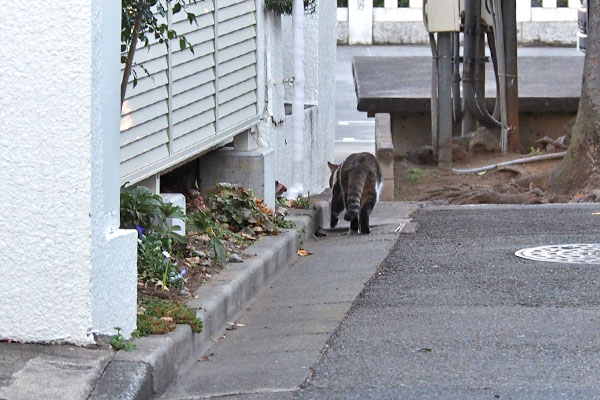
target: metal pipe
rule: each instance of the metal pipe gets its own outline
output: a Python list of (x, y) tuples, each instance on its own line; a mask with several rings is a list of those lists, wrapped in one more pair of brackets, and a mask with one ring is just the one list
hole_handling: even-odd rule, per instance
[(507, 124), (506, 93), (506, 66), (503, 21), (501, 1), (494, 1), (494, 24), (496, 45), (498, 61), (498, 71), (500, 94), (500, 107), (502, 124), (501, 139), (501, 151), (506, 152), (508, 148), (507, 141), (508, 132), (506, 122)]
[(463, 116), (462, 102), (460, 88), (460, 80), (461, 82), (460, 73), (460, 32), (454, 32), (452, 35), (452, 50), (453, 64), (452, 87), (453, 111), (453, 116), (454, 122), (459, 122), (462, 120)]
[(566, 154), (566, 150), (565, 152), (554, 153), (535, 156), (524, 158), (517, 159), (496, 164), (492, 164), (485, 166), (475, 168), (467, 169), (453, 169), (452, 171), (457, 174), (474, 173), (482, 172), (492, 170), (501, 167), (505, 166), (518, 165), (522, 164), (563, 158)]
[(504, 33), (505, 39), (504, 43), (506, 66), (506, 110), (507, 118), (506, 122), (508, 139), (508, 149), (512, 151), (518, 151), (520, 148), (519, 123), (518, 75), (517, 58), (517, 35), (516, 12), (516, 0), (501, 1), (503, 21), (504, 21)]
[(438, 138), (438, 57), (437, 46), (434, 34), (430, 33), (429, 35), (431, 52), (432, 52), (432, 73), (431, 96), (431, 112), (432, 134), (432, 144), (434, 159), (437, 159), (439, 147)]
[(474, 68), (476, 64), (483, 56), (478, 49), (481, 45), (481, 37), (480, 33), (481, 29), (481, 5), (480, 0), (465, 0), (465, 29), (463, 75), (463, 93), (466, 105), (479, 122), (487, 126), (496, 126), (500, 123), (492, 117), (485, 106), (485, 93), (478, 93), (476, 90), (475, 80), (477, 76), (477, 70)]
[(439, 145), (438, 162), (438, 167), (443, 170), (450, 170), (452, 167), (452, 97), (451, 91), (452, 83), (452, 46), (451, 39), (452, 33), (446, 32), (439, 32), (437, 36), (438, 42), (437, 48), (438, 58), (438, 72), (439, 76), (438, 81), (438, 141)]
[(494, 119), (501, 121), (500, 104), (500, 84), (498, 68), (498, 63), (496, 47), (495, 40), (495, 35), (493, 30), (487, 30), (487, 39), (490, 51), (496, 84), (496, 99), (492, 115)]

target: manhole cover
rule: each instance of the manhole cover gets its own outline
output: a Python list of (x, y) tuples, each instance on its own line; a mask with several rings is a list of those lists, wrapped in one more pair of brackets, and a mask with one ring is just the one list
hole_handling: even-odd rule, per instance
[(565, 263), (588, 264), (600, 264), (600, 244), (563, 244), (561, 245), (555, 245), (543, 246), (518, 250), (515, 255), (522, 258), (539, 261)]

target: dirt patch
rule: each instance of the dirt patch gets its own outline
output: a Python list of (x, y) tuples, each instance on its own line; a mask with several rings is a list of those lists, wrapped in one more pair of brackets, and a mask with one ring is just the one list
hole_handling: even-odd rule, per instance
[[(493, 203), (510, 203), (514, 204), (577, 201), (596, 201), (595, 197), (591, 194), (584, 195), (580, 194), (574, 197), (554, 196), (547, 194), (543, 185), (529, 184), (523, 184), (524, 178), (551, 171), (559, 165), (562, 160), (550, 160), (524, 164), (504, 169), (500, 169), (479, 173), (459, 174), (440, 170), (434, 165), (415, 164), (406, 160), (396, 160), (394, 167), (395, 189), (395, 199), (407, 201), (434, 201), (439, 203), (464, 204)], [(528, 155), (512, 153), (483, 153), (479, 154), (469, 154), (465, 160), (454, 162), (453, 167), (457, 169), (469, 169), (527, 157)], [(493, 197), (492, 193), (498, 193), (501, 195)]]

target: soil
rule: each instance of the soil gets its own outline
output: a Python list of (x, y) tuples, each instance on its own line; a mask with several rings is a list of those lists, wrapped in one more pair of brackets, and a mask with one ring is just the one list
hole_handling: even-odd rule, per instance
[[(423, 201), (432, 200), (439, 203), (448, 204), (504, 203), (509, 202), (514, 204), (523, 203), (535, 203), (579, 201), (584, 198), (588, 201), (596, 200), (590, 195), (577, 194), (573, 197), (545, 197), (546, 193), (529, 185), (519, 186), (516, 182), (526, 180), (522, 178), (549, 172), (558, 166), (562, 160), (553, 160), (522, 164), (510, 170), (493, 170), (478, 174), (474, 173), (460, 174), (439, 170), (436, 165), (427, 165), (415, 164), (405, 160), (396, 160), (394, 167), (395, 189), (395, 199), (406, 201)], [(455, 161), (452, 166), (457, 169), (470, 169), (526, 157), (529, 155), (513, 153), (483, 153), (473, 154), (469, 153), (466, 159), (462, 161)], [(489, 193), (495, 192), (517, 194), (521, 196), (511, 201), (485, 201), (475, 194), (484, 192)], [(460, 201), (455, 200), (460, 197)]]

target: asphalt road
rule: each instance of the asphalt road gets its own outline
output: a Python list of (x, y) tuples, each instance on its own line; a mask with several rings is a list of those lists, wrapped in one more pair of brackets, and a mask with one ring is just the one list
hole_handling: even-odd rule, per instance
[(549, 206), (433, 208), (421, 210), (415, 220), (419, 224), (415, 235), (401, 235), (376, 276), (366, 286), (341, 325), (328, 342), (328, 346), (297, 398), (311, 399), (600, 399), (600, 287), (600, 265), (570, 264), (523, 260), (513, 255), (520, 248), (556, 244), (598, 242), (600, 216), (600, 205), (576, 206)]

